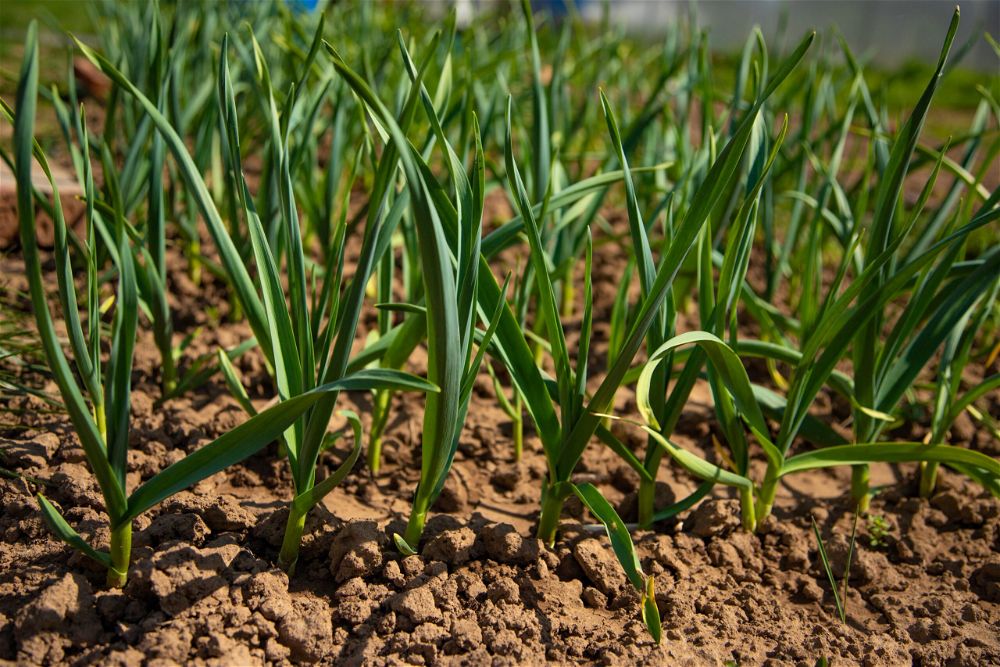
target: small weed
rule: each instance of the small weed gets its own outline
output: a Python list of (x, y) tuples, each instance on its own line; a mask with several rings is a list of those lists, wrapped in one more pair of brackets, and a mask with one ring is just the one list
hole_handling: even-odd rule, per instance
[(817, 541), (818, 550), (823, 568), (827, 575), (833, 593), (838, 614), (842, 623), (846, 623), (847, 610), (846, 605), (850, 570), (855, 548), (857, 527), (859, 512), (856, 510), (853, 524), (847, 557), (842, 578), (842, 593), (839, 591), (821, 534), (814, 518), (812, 518), (812, 525)]
[(870, 515), (867, 520), (867, 528), (869, 536), (869, 543), (872, 548), (876, 548), (887, 545), (887, 538), (891, 529), (891, 525), (885, 517), (881, 515)]

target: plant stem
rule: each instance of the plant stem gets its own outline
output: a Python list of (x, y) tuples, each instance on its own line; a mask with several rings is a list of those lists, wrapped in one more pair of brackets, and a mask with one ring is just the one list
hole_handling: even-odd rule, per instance
[(168, 339), (166, 347), (162, 350), (161, 359), (162, 366), (161, 369), (162, 394), (169, 395), (176, 389), (177, 382), (176, 375), (176, 366), (173, 355), (173, 349)]
[(281, 549), (278, 559), (278, 565), (290, 575), (294, 574), (299, 552), (307, 512), (300, 512), (292, 505), (289, 509), (289, 513)]
[(756, 520), (758, 526), (770, 515), (776, 495), (777, 486), (779, 478), (777, 472), (769, 465), (763, 482), (759, 490), (759, 494), (756, 503)]
[(753, 489), (740, 489), (741, 509), (742, 525), (745, 530), (749, 532), (755, 531), (758, 524), (757, 522), (754, 502)]
[(572, 317), (575, 298), (575, 286), (572, 280), (572, 268), (567, 270), (567, 274), (564, 278), (563, 285), (561, 312), (563, 317), (568, 318)]
[(543, 490), (537, 537), (550, 547), (554, 544), (562, 509), (567, 493), (555, 491), (555, 485), (549, 484)]
[(870, 492), (870, 470), (868, 465), (856, 465), (852, 467), (851, 492), (851, 497), (854, 504), (856, 504), (859, 513), (865, 513), (868, 509), (871, 495)]
[(110, 548), (111, 565), (107, 572), (107, 585), (112, 588), (119, 588), (124, 587), (130, 562), (132, 535), (131, 521), (111, 531)]
[(657, 447), (651, 438), (648, 445), (653, 448), (647, 451), (647, 458), (643, 465), (653, 478), (652, 480), (640, 479), (637, 498), (638, 519), (639, 527), (645, 529), (650, 528), (653, 522), (653, 517), (656, 510), (655, 503), (656, 482), (655, 478), (663, 455), (662, 450)]
[(196, 285), (200, 285), (202, 276), (201, 251), (201, 246), (200, 239), (191, 239), (188, 245), (189, 276), (192, 282)]
[(647, 529), (652, 525), (652, 519), (654, 511), (655, 491), (655, 480), (640, 479), (637, 498), (638, 522), (640, 528)]
[(523, 450), (523, 427), (524, 421), (523, 417), (522, 402), (520, 395), (515, 392), (514, 413), (512, 417), (513, 436), (515, 455), (515, 461), (521, 461)]
[(411, 511), (410, 517), (404, 533), (404, 539), (409, 546), (415, 550), (417, 549), (422, 535), (426, 519), (429, 503), (429, 499), (423, 496), (420, 492), (419, 486), (417, 491)]
[(367, 460), (370, 473), (374, 476), (379, 474), (381, 462), (382, 436), (381, 432), (375, 432), (374, 423), (370, 440), (367, 455)]
[(930, 498), (933, 494), (936, 488), (937, 476), (939, 465), (937, 462), (922, 462), (920, 470), (920, 485), (919, 492), (921, 497), (926, 498)]
[(106, 447), (107, 437), (106, 414), (103, 405), (94, 405), (94, 415), (97, 428), (102, 440)]
[(374, 399), (370, 440), (367, 457), (370, 471), (374, 476), (380, 471), (383, 434), (388, 418), (388, 409), (390, 394), (388, 390), (377, 391)]

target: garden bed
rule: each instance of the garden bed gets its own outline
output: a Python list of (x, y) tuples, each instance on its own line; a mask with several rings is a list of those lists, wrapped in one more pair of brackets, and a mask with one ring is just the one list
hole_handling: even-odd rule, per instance
[[(849, 486), (849, 470), (815, 471), (794, 477), (780, 490), (774, 515), (754, 535), (739, 528), (739, 504), (721, 488), (677, 522), (633, 534), (646, 571), (656, 576), (656, 598), (665, 624), (662, 645), (654, 645), (635, 613), (640, 598), (627, 583), (601, 529), (585, 526), (580, 504), (569, 504), (555, 548), (548, 549), (532, 536), (545, 464), (538, 441), (529, 434), (521, 463), (514, 463), (509, 421), (497, 405), (489, 381), (476, 386), (451, 477), (429, 523), (421, 556), (402, 557), (391, 545), (391, 533), (401, 531), (417, 479), (422, 400), (400, 394), (387, 432), (382, 473), (354, 472), (310, 518), (296, 574), (290, 577), (274, 566), (284, 527), (290, 477), (274, 447), (183, 492), (137, 520), (132, 571), (125, 590), (105, 590), (102, 569), (50, 536), (26, 480), (0, 479), (4, 535), (0, 555), (0, 658), (22, 664), (284, 664), (314, 661), (343, 664), (536, 664), (546, 661), (597, 661), (603, 664), (763, 664), (812, 664), (822, 656), (838, 664), (982, 665), (1000, 660), (1000, 502), (958, 476), (945, 473), (938, 493), (928, 501), (915, 497), (915, 465), (875, 466), (873, 482), (885, 485), (860, 526), (847, 600), (847, 624), (840, 624), (809, 519), (816, 518), (838, 577), (846, 556), (853, 515), (843, 491)], [(129, 481), (133, 485), (245, 419), (219, 378), (188, 395), (157, 406), (156, 351), (146, 334), (137, 345)], [(66, 418), (45, 412), (39, 399), (24, 399), (26, 430), (2, 434), (5, 467), (46, 481), (43, 489), (85, 537), (98, 544), (107, 539), (100, 496)], [(633, 519), (636, 476), (607, 448), (588, 448), (577, 479), (594, 482), (628, 521)], [(203, 325), (210, 304), (225, 318), (224, 290), (210, 280), (197, 290), (178, 269), (176, 319), (187, 330)], [(689, 404), (676, 437), (694, 452), (710, 453), (712, 421), (708, 391), (700, 387)], [(221, 323), (201, 332), (188, 355), (236, 344), (248, 335), (247, 325)], [(696, 482), (674, 466), (663, 466), (660, 476), (663, 505), (694, 490)], [(237, 361), (252, 395), (266, 395), (270, 383), (254, 350)], [(962, 420), (956, 430), (963, 443), (995, 456), (998, 444)], [(603, 295), (619, 267), (610, 246), (596, 272), (595, 294)], [(352, 395), (341, 400), (366, 415), (368, 396)], [(622, 410), (635, 405), (629, 390), (618, 393)], [(17, 276), (19, 261), (8, 257), (2, 269)], [(637, 447), (642, 439), (622, 428), (621, 436)]]
[(694, 19), (666, 27), (660, 45), (575, 16), (535, 15), (528, 0), (468, 19), (451, 14), (434, 31), (416, 6), (321, 3), (311, 14), (298, 4), (100, 4), (92, 13), (99, 32), (58, 66), (35, 21), (26, 27), (16, 92), (5, 87), (0, 121), (0, 664), (563, 664), (976, 665), (1000, 663), (1000, 252), (995, 81), (964, 91), (949, 82), (974, 43), (959, 46), (960, 11), (953, 12), (939, 52), (900, 111), (889, 80), (877, 89), (845, 41), (782, 35), (769, 45), (755, 28), (737, 59), (718, 58)]

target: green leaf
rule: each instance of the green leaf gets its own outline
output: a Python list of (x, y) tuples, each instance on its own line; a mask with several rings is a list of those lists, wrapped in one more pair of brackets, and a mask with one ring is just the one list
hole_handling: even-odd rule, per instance
[(943, 45), (941, 49), (936, 69), (912, 113), (900, 130), (894, 142), (887, 167), (882, 173), (876, 197), (876, 208), (869, 240), (869, 249), (868, 255), (873, 256), (887, 245), (894, 214), (912, 154), (917, 143), (926, 115), (939, 82), (959, 24), (960, 10), (956, 7)]
[(218, 364), (231, 395), (233, 396), (248, 415), (252, 416), (257, 414), (257, 410), (252, 404), (241, 380), (238, 372), (232, 364), (226, 351), (220, 348), (217, 352)]
[(715, 479), (710, 479), (702, 482), (691, 494), (679, 501), (657, 511), (653, 516), (652, 523), (664, 521), (692, 507), (709, 493), (715, 485)]
[(120, 485), (124, 488), (127, 471), (127, 458), (129, 423), (131, 403), (131, 377), (138, 320), (138, 295), (132, 253), (128, 244), (128, 238), (123, 229), (119, 228), (119, 277), (115, 309), (112, 344), (105, 383), (105, 408), (107, 415), (107, 440), (108, 460), (118, 476)]
[(605, 526), (615, 554), (629, 580), (638, 591), (642, 592), (645, 587), (644, 577), (637, 553), (627, 528), (614, 509), (603, 496), (598, 489), (589, 483), (573, 485), (573, 491), (588, 508)]
[(418, 552), (408, 544), (402, 536), (397, 533), (393, 533), (393, 540), (399, 552), (406, 556), (413, 556), (418, 555)]
[(308, 490), (296, 496), (292, 503), (292, 509), (302, 515), (342, 482), (354, 467), (361, 453), (362, 441), (362, 424), (357, 414), (352, 411), (346, 410), (340, 412), (347, 418), (352, 428), (354, 436), (354, 446), (346, 460), (332, 473), (326, 478)]
[(834, 597), (838, 615), (844, 623), (846, 618), (845, 612), (842, 604), (834, 574), (817, 524), (814, 517), (811, 517), (812, 525), (817, 542), (818, 550), (823, 568), (827, 575)]
[(642, 612), (644, 623), (656, 642), (660, 641), (661, 631), (659, 614), (653, 594), (652, 577), (647, 578), (643, 573), (637, 552), (627, 528), (614, 509), (595, 486), (589, 483), (572, 486), (574, 493), (604, 525), (616, 557), (630, 582), (642, 596)]
[[(463, 404), (467, 404), (487, 351), (494, 337), (506, 306), (505, 302), (501, 299), (478, 343), (479, 348), (475, 357), (469, 366), (463, 383), (462, 400)], [(501, 294), (506, 294), (510, 280), (510, 275), (508, 274), (501, 289)], [(503, 401), (507, 401), (501, 392), (497, 396)], [(505, 411), (511, 406), (507, 405)]]
[(892, 462), (896, 463), (926, 461), (932, 461), (948, 464), (953, 463), (978, 467), (996, 475), (1000, 475), (1000, 462), (991, 457), (976, 451), (943, 444), (929, 445), (913, 442), (901, 442), (885, 443), (880, 442), (829, 447), (793, 456), (786, 460), (780, 471), (780, 476), (811, 469), (850, 465), (857, 465), (876, 462)]
[(529, 0), (522, 0), (522, 10), (527, 26), (526, 32), (528, 37), (532, 68), (532, 95), (534, 118), (533, 134), (534, 164), (534, 195), (539, 199), (549, 188), (548, 178), (550, 171), (551, 152), (549, 128), (549, 117), (544, 89), (542, 81), (540, 52)]
[(316, 388), (310, 392), (287, 399), (260, 413), (155, 475), (129, 496), (127, 511), (113, 522), (114, 529), (130, 521), (168, 497), (258, 452), (277, 438), (307, 410), (325, 395), (344, 388), (335, 383)]
[(324, 386), (346, 391), (390, 390), (405, 391), (417, 391), (429, 394), (435, 394), (440, 392), (439, 386), (421, 377), (406, 372), (393, 369), (372, 368), (370, 369), (362, 369)]
[(646, 231), (639, 208), (635, 187), (624, 150), (618, 124), (613, 111), (602, 88), (599, 92), (605, 118), (614, 149), (622, 169), (626, 195), (626, 201), (631, 239), (639, 271), (640, 283), (643, 296), (648, 295), (655, 278), (656, 270)]
[(693, 475), (700, 479), (738, 488), (744, 491), (753, 492), (753, 483), (749, 478), (736, 474), (709, 462), (694, 454), (676, 445), (656, 431), (646, 426), (640, 426), (648, 433), (653, 436), (654, 441), (671, 455), (675, 461)]
[[(303, 368), (301, 360), (312, 355), (305, 352), (307, 347), (311, 349), (311, 342), (298, 337), (289, 311), (280, 277), (279, 260), (275, 258), (239, 165), (240, 156), (239, 127), (228, 64), (228, 36), (223, 38), (219, 69), (219, 84), (218, 95), (225, 128), (225, 142), (229, 152), (237, 198), (243, 210), (261, 286), (263, 309), (266, 318), (267, 338), (259, 339), (266, 358), (272, 362), (279, 396), (283, 399), (301, 394), (313, 382), (304, 380), (306, 372), (312, 377), (313, 367)], [(269, 104), (271, 137), (273, 151), (280, 151), (281, 140), (273, 97), (270, 93), (270, 79), (255, 40), (253, 40), (258, 71), (263, 81)], [(302, 422), (294, 422), (284, 439), (293, 470), (297, 471), (304, 428)], [(293, 285), (299, 275), (293, 274), (288, 281)], [(294, 255), (295, 247), (289, 249), (289, 255)]]
[(56, 536), (79, 551), (93, 559), (107, 568), (111, 568), (111, 559), (108, 553), (95, 550), (68, 524), (59, 511), (39, 492), (36, 496), (45, 522)]
[(396, 312), (422, 315), (426, 315), (426, 308), (419, 305), (407, 303), (391, 302), (379, 303), (375, 304), (375, 307), (380, 310), (388, 312)]
[(17, 94), (17, 112), (14, 128), (14, 147), (19, 223), (23, 259), (39, 336), (48, 364), (85, 453), (102, 492), (107, 510), (113, 518), (125, 511), (126, 503), (124, 489), (108, 461), (104, 439), (93, 418), (64, 354), (48, 308), (45, 285), (38, 251), (31, 169), (34, 124), (37, 99), (38, 69), (37, 27), (33, 21), (29, 26), (26, 39), (25, 53)]
[(985, 379), (980, 383), (970, 389), (952, 404), (948, 413), (947, 421), (950, 425), (958, 418), (959, 414), (975, 401), (993, 391), (1000, 389), (1000, 372)]
[(996, 498), (1000, 498), (1000, 474), (984, 470), (980, 468), (973, 466), (952, 462), (947, 465), (962, 474), (967, 476), (985, 488), (990, 494)]

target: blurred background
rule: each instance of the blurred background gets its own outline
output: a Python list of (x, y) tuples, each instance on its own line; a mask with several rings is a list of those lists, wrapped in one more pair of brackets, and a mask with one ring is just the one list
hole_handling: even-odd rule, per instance
[[(842, 61), (838, 33), (864, 65), (869, 84), (882, 93), (890, 111), (910, 108), (933, 69), (944, 31), (956, 4), (950, 0), (531, 0), (541, 30), (572, 17), (583, 18), (591, 31), (624, 30), (639, 49), (654, 48), (677, 26), (707, 32), (710, 51), (723, 88), (728, 85), (739, 55), (754, 26), (760, 27), (772, 53), (783, 53), (808, 30), (817, 29), (818, 39), (811, 52), (816, 56)], [(25, 29), (29, 21), (36, 18), (41, 26), (43, 81), (59, 82), (63, 78), (65, 57), (71, 45), (67, 31), (98, 47), (102, 40), (101, 24), (127, 7), (152, 0), (0, 0), (0, 96), (14, 93)], [(951, 122), (939, 110), (970, 114), (981, 99), (976, 87), (1000, 91), (1000, 48), (989, 39), (1000, 37), (1000, 0), (961, 0), (961, 24), (931, 120), (931, 133), (945, 136), (966, 121)], [(180, 3), (200, 3), (238, 21), (245, 17), (285, 5), (305, 14), (333, 6), (354, 5), (368, 9), (394, 23), (418, 29), (455, 8), (461, 26), (484, 12), (501, 19), (520, 15), (519, 0), (159, 0), (164, 12)]]
[[(533, 0), (536, 11), (546, 11), (557, 17), (575, 11), (589, 21), (600, 21), (607, 12), (612, 23), (624, 25), (632, 33), (654, 35), (668, 24), (694, 17), (700, 26), (710, 31), (715, 49), (728, 50), (741, 48), (752, 25), (759, 25), (768, 37), (783, 33), (795, 37), (810, 29), (837, 28), (857, 53), (871, 57), (873, 63), (885, 67), (897, 67), (915, 60), (930, 63), (939, 53), (940, 26), (951, 14), (956, 4), (953, 0), (699, 0)], [(967, 0), (961, 2), (962, 22), (957, 38), (959, 44), (975, 38), (964, 61), (965, 66), (987, 71), (997, 72), (997, 57), (985, 40), (977, 39), (985, 30), (996, 36), (1000, 33), (1000, 0)], [(468, 20), (477, 12), (492, 8), (506, 0), (457, 0), (460, 16)], [(422, 0), (439, 11), (452, 3), (442, 0)]]
[[(547, 11), (555, 18), (577, 10), (588, 21), (598, 21), (607, 13), (612, 23), (621, 24), (634, 33), (654, 36), (670, 23), (695, 17), (700, 26), (710, 31), (712, 44), (719, 50), (740, 49), (752, 25), (760, 25), (768, 39), (785, 33), (792, 40), (810, 28), (824, 30), (834, 27), (841, 31), (855, 52), (869, 57), (872, 63), (892, 69), (916, 61), (929, 63), (938, 53), (942, 23), (946, 23), (956, 3), (952, 0), (702, 0), (695, 2), (688, 0), (532, 0), (536, 11)], [(0, 5), (0, 42), (21, 42), (24, 26), (33, 16), (52, 26), (62, 26), (79, 34), (94, 30), (91, 13), (87, 8), (96, 0), (1, 0)], [(1000, 35), (1000, 0), (965, 0), (960, 3), (963, 18), (956, 43), (961, 44), (988, 31), (995, 37)], [(461, 19), (468, 20), (478, 12), (496, 9), (497, 5), (510, 4), (508, 0), (416, 0), (435, 16), (455, 5)], [(976, 38), (963, 62), (964, 66), (998, 74), (998, 61), (988, 42)], [(285, 0), (311, 12), (325, 0)], [(364, 0), (402, 6), (410, 3), (390, 0)], [(269, 0), (228, 0), (229, 5)], [(227, 0), (210, 0), (221, 5)], [(119, 0), (141, 2), (147, 0)]]
[[(937, 57), (940, 47), (941, 24), (948, 20), (956, 4), (955, 0), (711, 0), (694, 3), (676, 0), (618, 0), (611, 2), (611, 15), (634, 31), (647, 32), (666, 22), (675, 21), (688, 12), (694, 12), (700, 24), (710, 30), (712, 41), (717, 49), (738, 49), (745, 41), (748, 27), (758, 23), (768, 36), (780, 32), (786, 33), (793, 39), (812, 27), (821, 30), (832, 27), (839, 29), (856, 52), (870, 56), (875, 64), (885, 67), (897, 67), (915, 59), (929, 63)], [(995, 37), (1000, 33), (1000, 0), (967, 0), (959, 3), (963, 19), (955, 42), (960, 44), (987, 31)], [(997, 73), (998, 60), (986, 40), (977, 39), (963, 62), (967, 66)], [(582, 14), (595, 18), (601, 11), (600, 2), (585, 2)], [(560, 5), (559, 0), (542, 4)]]

